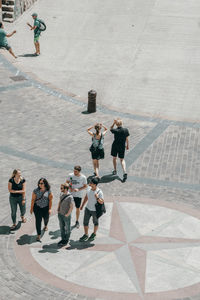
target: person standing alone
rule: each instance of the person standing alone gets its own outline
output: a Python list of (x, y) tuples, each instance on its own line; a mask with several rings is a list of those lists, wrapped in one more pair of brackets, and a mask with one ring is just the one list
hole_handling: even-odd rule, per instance
[(40, 47), (39, 38), (41, 33), (40, 26), (40, 22), (39, 22), (37, 13), (33, 13), (32, 16), (32, 17), (34, 21), (34, 25), (32, 26), (31, 24), (27, 23), (27, 25), (32, 29), (30, 30), (34, 30), (34, 43), (36, 51), (35, 54), (36, 56), (40, 55)]

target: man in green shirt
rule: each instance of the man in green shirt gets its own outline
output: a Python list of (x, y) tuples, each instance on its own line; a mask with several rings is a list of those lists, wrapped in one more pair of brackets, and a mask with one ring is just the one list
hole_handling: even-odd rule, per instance
[(39, 38), (41, 33), (40, 28), (40, 23), (37, 17), (38, 17), (37, 13), (33, 13), (32, 16), (32, 17), (34, 21), (34, 25), (32, 26), (31, 24), (27, 23), (27, 25), (32, 29), (30, 30), (34, 30), (34, 43), (36, 51), (35, 55), (37, 56), (40, 55), (40, 47)]
[(4, 30), (4, 27), (2, 22), (0, 22), (0, 48), (6, 48), (14, 58), (17, 58), (13, 52), (11, 46), (8, 44), (7, 37), (10, 37), (17, 32), (16, 31), (15, 29), (11, 34), (7, 34)]

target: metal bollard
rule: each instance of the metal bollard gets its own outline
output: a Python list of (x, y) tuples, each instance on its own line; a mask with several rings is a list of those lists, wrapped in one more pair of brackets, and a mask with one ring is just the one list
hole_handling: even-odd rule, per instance
[(88, 113), (91, 113), (96, 112), (96, 98), (97, 92), (94, 90), (90, 90), (88, 93)]

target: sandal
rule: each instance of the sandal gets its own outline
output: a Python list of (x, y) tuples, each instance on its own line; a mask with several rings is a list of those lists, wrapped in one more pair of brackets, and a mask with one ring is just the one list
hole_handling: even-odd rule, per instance
[(48, 227), (46, 226), (45, 225), (43, 230), (45, 231), (48, 231)]
[(26, 223), (27, 219), (24, 217), (20, 218), (23, 220), (20, 222), (25, 223)]
[(35, 240), (40, 242), (40, 236), (37, 236), (36, 238), (37, 239)]
[(16, 225), (14, 223), (10, 228), (10, 230), (15, 230), (16, 229)]

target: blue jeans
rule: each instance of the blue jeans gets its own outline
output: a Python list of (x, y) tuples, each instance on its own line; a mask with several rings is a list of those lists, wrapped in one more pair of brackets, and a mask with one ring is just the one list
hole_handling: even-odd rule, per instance
[(59, 224), (61, 233), (61, 236), (62, 240), (66, 240), (68, 241), (70, 237), (71, 231), (71, 215), (70, 215), (67, 217), (58, 213)]
[(16, 218), (17, 208), (17, 204), (19, 205), (21, 216), (22, 218), (25, 214), (26, 210), (26, 204), (22, 205), (22, 195), (18, 196), (19, 197), (14, 197), (10, 195), (9, 199), (10, 203), (11, 211), (11, 217), (14, 225), (15, 223), (16, 225)]

